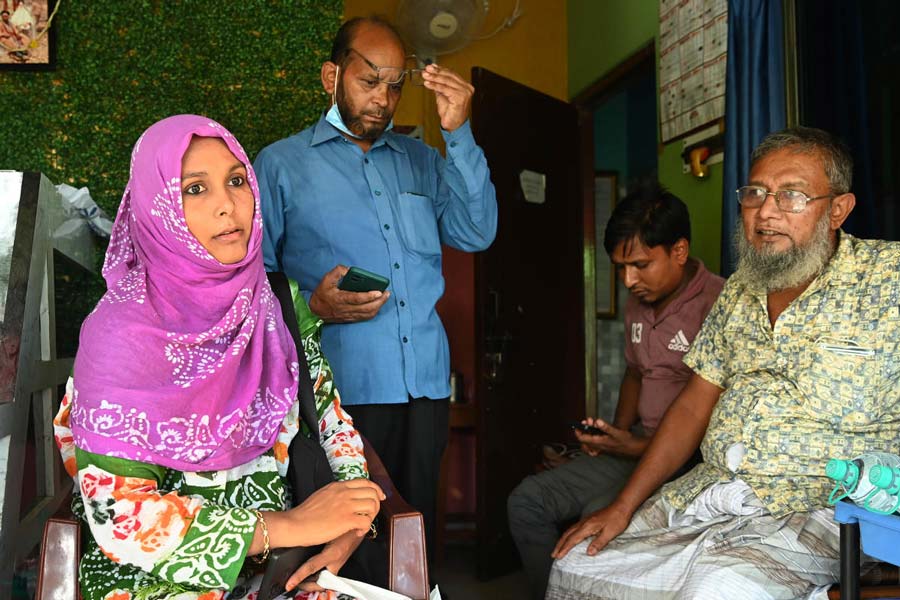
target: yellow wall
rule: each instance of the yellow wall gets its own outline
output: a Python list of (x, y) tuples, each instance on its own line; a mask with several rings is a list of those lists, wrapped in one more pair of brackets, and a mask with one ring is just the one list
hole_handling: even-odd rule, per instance
[[(520, 0), (520, 8), (523, 14), (512, 27), (487, 40), (474, 41), (462, 50), (438, 57), (439, 64), (451, 68), (469, 81), (472, 66), (479, 66), (560, 99), (568, 99), (568, 81), (567, 74), (568, 58), (566, 0)], [(425, 124), (425, 142), (437, 146), (441, 144), (433, 95), (413, 86), (406, 86), (394, 121), (401, 125)], [(345, 18), (378, 14), (393, 20), (399, 0), (345, 0)], [(515, 6), (515, 0), (491, 0), (490, 9), (481, 32), (491, 32), (507, 18)]]

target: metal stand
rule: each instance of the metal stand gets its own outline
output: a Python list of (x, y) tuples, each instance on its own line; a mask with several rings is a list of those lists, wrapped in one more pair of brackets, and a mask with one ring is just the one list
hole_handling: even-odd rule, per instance
[(840, 523), (840, 600), (860, 600), (860, 530), (858, 522)]

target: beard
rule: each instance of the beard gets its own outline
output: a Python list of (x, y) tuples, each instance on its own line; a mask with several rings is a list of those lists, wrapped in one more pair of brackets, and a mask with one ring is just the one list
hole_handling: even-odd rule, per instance
[(738, 261), (737, 270), (752, 288), (769, 292), (793, 288), (808, 283), (823, 271), (834, 251), (828, 215), (826, 212), (816, 224), (812, 238), (803, 247), (793, 243), (789, 249), (782, 251), (775, 251), (764, 245), (762, 250), (758, 250), (747, 241), (743, 221), (739, 219), (734, 241), (738, 252)]
[[(335, 95), (335, 100), (344, 123), (353, 134), (364, 140), (371, 141), (377, 140), (385, 130), (389, 122), (392, 115), (388, 114), (388, 110), (378, 109), (362, 112), (355, 112), (344, 92), (343, 86), (339, 85)], [(362, 121), (362, 116), (372, 116), (383, 118), (383, 124), (374, 124), (368, 125)]]

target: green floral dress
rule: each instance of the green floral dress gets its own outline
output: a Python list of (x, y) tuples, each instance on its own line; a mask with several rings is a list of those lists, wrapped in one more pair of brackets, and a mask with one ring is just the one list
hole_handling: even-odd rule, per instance
[[(295, 434), (310, 434), (299, 418), (297, 402), (285, 417), (273, 449), (243, 465), (222, 471), (187, 473), (141, 462), (90, 453), (75, 447), (69, 425), (73, 394), (72, 378), (54, 423), (56, 441), (67, 469), (76, 482), (72, 511), (87, 523), (86, 547), (80, 568), (80, 582), (83, 600), (119, 600), (168, 598), (214, 600), (225, 598), (241, 574), (257, 523), (253, 510), (284, 510), (289, 504), (284, 478), (287, 471), (288, 447)], [(361, 439), (349, 416), (342, 411), (329, 364), (320, 351), (321, 321), (312, 314), (292, 281), (295, 306), (316, 399), (321, 442), (337, 481), (368, 476)], [(312, 592), (309, 598), (334, 596)], [(246, 597), (253, 600), (255, 591)]]

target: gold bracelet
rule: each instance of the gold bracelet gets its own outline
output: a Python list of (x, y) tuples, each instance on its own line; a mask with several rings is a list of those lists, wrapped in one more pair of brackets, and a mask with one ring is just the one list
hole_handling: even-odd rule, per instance
[(255, 515), (259, 524), (260, 524), (262, 532), (264, 545), (262, 553), (259, 555), (249, 557), (258, 564), (266, 562), (269, 557), (270, 551), (270, 540), (267, 525), (262, 513), (258, 510), (253, 509), (252, 511)]

